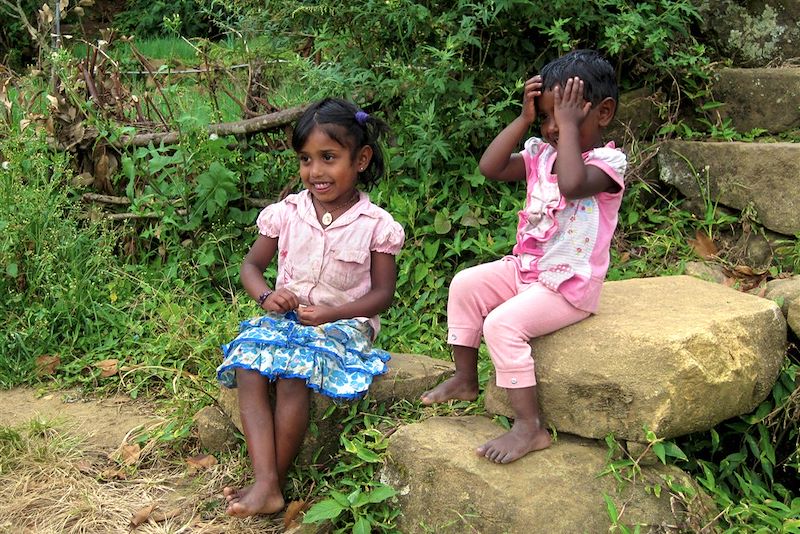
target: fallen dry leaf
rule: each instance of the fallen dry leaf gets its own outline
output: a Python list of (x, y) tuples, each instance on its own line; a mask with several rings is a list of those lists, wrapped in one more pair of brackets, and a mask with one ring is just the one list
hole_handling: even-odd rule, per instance
[(289, 529), (296, 521), (301, 512), (303, 512), (306, 506), (306, 502), (301, 500), (302, 501), (291, 501), (286, 508), (284, 519), (284, 526), (285, 530), (289, 530)]
[(703, 259), (712, 259), (717, 256), (718, 250), (713, 241), (706, 233), (701, 230), (698, 230), (695, 235), (695, 239), (688, 238), (687, 241), (696, 253)]
[(83, 474), (91, 474), (94, 470), (92, 463), (88, 460), (79, 460), (75, 465), (78, 470)]
[(156, 522), (162, 522), (175, 517), (179, 516), (182, 512), (181, 508), (174, 508), (167, 511), (162, 511), (158, 509), (154, 510), (149, 518)]
[(155, 502), (150, 504), (144, 507), (134, 513), (129, 525), (132, 529), (137, 527), (146, 522), (150, 518), (151, 514), (156, 506)]
[(100, 479), (108, 481), (113, 480), (124, 480), (127, 478), (127, 474), (123, 470), (119, 469), (113, 469), (109, 468), (104, 470), (100, 474)]
[(141, 453), (141, 447), (137, 444), (131, 444), (129, 445), (124, 445), (120, 447), (119, 452), (120, 459), (127, 465), (132, 465), (138, 461)]
[(112, 376), (118, 373), (118, 367), (119, 361), (116, 359), (106, 359), (96, 363), (93, 365), (101, 370), (100, 376), (105, 378)]
[(187, 463), (191, 472), (197, 471), (202, 469), (206, 469), (212, 466), (217, 464), (217, 459), (213, 455), (203, 454), (198, 455), (187, 458)]
[(734, 267), (734, 272), (741, 275), (748, 276), (752, 276), (759, 277), (766, 274), (767, 270), (763, 269), (756, 271), (752, 267), (744, 265), (738, 265)]
[(57, 355), (42, 355), (36, 358), (35, 371), (37, 376), (44, 376), (53, 374), (60, 363), (60, 357)]

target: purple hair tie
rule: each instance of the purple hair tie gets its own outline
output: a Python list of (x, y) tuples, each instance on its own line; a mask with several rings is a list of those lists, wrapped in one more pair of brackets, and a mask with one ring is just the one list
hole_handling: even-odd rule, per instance
[(366, 124), (368, 117), (369, 119), (369, 114), (362, 110), (360, 110), (355, 113), (355, 120), (362, 126)]

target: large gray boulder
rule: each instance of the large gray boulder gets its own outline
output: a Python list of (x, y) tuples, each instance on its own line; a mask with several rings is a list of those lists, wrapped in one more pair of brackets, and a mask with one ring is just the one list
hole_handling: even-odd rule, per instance
[(749, 69), (737, 68), (722, 69), (717, 72), (713, 88), (715, 100), (725, 104), (718, 111), (723, 119), (729, 118), (733, 127), (738, 131), (744, 133), (759, 127), (771, 133), (780, 133), (800, 128), (800, 67), (792, 68), (753, 68)]
[(770, 280), (766, 284), (766, 290), (764, 294), (765, 298), (775, 301), (780, 305), (782, 313), (788, 318), (789, 305), (794, 302), (800, 300), (800, 275), (795, 275), (784, 278)]
[(632, 140), (648, 138), (656, 132), (661, 123), (658, 114), (658, 100), (659, 96), (654, 94), (646, 88), (642, 88), (632, 91), (621, 93), (614, 119), (604, 135), (606, 139), (613, 140), (618, 148), (629, 144)]
[(732, 59), (737, 65), (750, 67), (778, 63), (788, 59), (800, 57), (800, 2), (794, 0), (695, 0), (701, 19), (701, 26), (705, 36), (713, 40), (724, 57)]
[(800, 143), (693, 142), (681, 141), (670, 141), (661, 146), (658, 156), (661, 180), (676, 187), (686, 197), (703, 200), (709, 203), (720, 203), (740, 210), (751, 209), (765, 227), (781, 234), (792, 235), (800, 232), (800, 212), (797, 208), (796, 199), (800, 198)]
[[(642, 467), (634, 482), (620, 484), (612, 475), (600, 476), (608, 464), (608, 448), (593, 441), (560, 434), (550, 448), (530, 454), (511, 464), (495, 464), (474, 454), (475, 447), (501, 434), (504, 430), (484, 416), (434, 417), (419, 423), (401, 427), (389, 438), (388, 461), (381, 474), (381, 480), (398, 490), (402, 515), (398, 525), (403, 533), (463, 533), (467, 532), (544, 534), (561, 533), (607, 533), (611, 524), (604, 495), (609, 496), (623, 513), (617, 520), (624, 525), (643, 525), (642, 532), (668, 532), (657, 528), (666, 525), (684, 526), (684, 504), (677, 500), (673, 511), (666, 479), (690, 487), (695, 487), (690, 478), (678, 468), (663, 466)], [(648, 485), (661, 487), (660, 497), (645, 489)]]
[(787, 309), (787, 320), (788, 324), (792, 331), (796, 335), (800, 335), (800, 298), (795, 300), (791, 301)]
[[(775, 302), (688, 276), (670, 276), (605, 283), (599, 311), (584, 321), (532, 341), (541, 410), (545, 420), (559, 431), (599, 439), (610, 433), (625, 440), (644, 441), (643, 427), (647, 427), (660, 437), (669, 438), (711, 428), (723, 420), (752, 411), (771, 391), (785, 357), (786, 339), (786, 320)], [(504, 391), (490, 379), (485, 396), (485, 407), (491, 413), (513, 416)]]

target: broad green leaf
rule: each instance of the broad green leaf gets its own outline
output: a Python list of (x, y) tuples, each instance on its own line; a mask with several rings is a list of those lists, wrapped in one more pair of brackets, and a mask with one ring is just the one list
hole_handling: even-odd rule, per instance
[(339, 503), (332, 499), (325, 499), (312, 506), (305, 514), (303, 519), (303, 523), (315, 523), (338, 517), (344, 509)]
[(366, 517), (360, 517), (356, 522), (353, 527), (352, 532), (354, 534), (371, 534), (371, 527), (370, 523)]
[(673, 443), (668, 441), (663, 443), (666, 455), (675, 458), (686, 461), (688, 461), (688, 459), (684, 452), (676, 445)]
[(447, 210), (441, 210), (436, 213), (434, 220), (434, 230), (439, 234), (447, 234), (451, 230), (452, 226), (451, 222), (449, 218), (449, 214)]
[(603, 497), (605, 501), (608, 515), (611, 520), (612, 524), (616, 524), (619, 517), (616, 505), (610, 497), (610, 496), (604, 493)]
[(347, 496), (340, 492), (334, 490), (329, 493), (332, 499), (333, 499), (343, 507), (349, 507), (350, 503)]
[(383, 485), (384, 486), (379, 486), (369, 491), (368, 495), (370, 503), (379, 503), (384, 501), (395, 496), (397, 491), (392, 487)]
[(664, 444), (660, 442), (657, 442), (652, 444), (652, 449), (663, 465), (666, 463), (666, 459), (665, 448)]
[(381, 457), (377, 454), (371, 450), (359, 444), (356, 447), (356, 455), (361, 459), (367, 462), (376, 463), (381, 461)]

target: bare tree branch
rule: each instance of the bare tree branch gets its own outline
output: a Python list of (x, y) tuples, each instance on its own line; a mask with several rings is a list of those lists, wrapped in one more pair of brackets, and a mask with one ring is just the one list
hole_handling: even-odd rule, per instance
[[(304, 112), (308, 106), (304, 105), (248, 119), (233, 122), (212, 124), (207, 129), (209, 134), (216, 134), (220, 136), (233, 135), (242, 135), (278, 129), (291, 124)], [(180, 133), (176, 131), (142, 134), (131, 136), (125, 136), (113, 146), (120, 148), (146, 146), (152, 143), (156, 145), (167, 145), (176, 144), (180, 139)]]
[(14, 5), (8, 0), (0, 0), (0, 6), (4, 6), (11, 11), (10, 16), (18, 19), (22, 23), (33, 39), (39, 42), (40, 38), (36, 30), (30, 23), (27, 17), (24, 9), (23, 9), (19, 0)]

